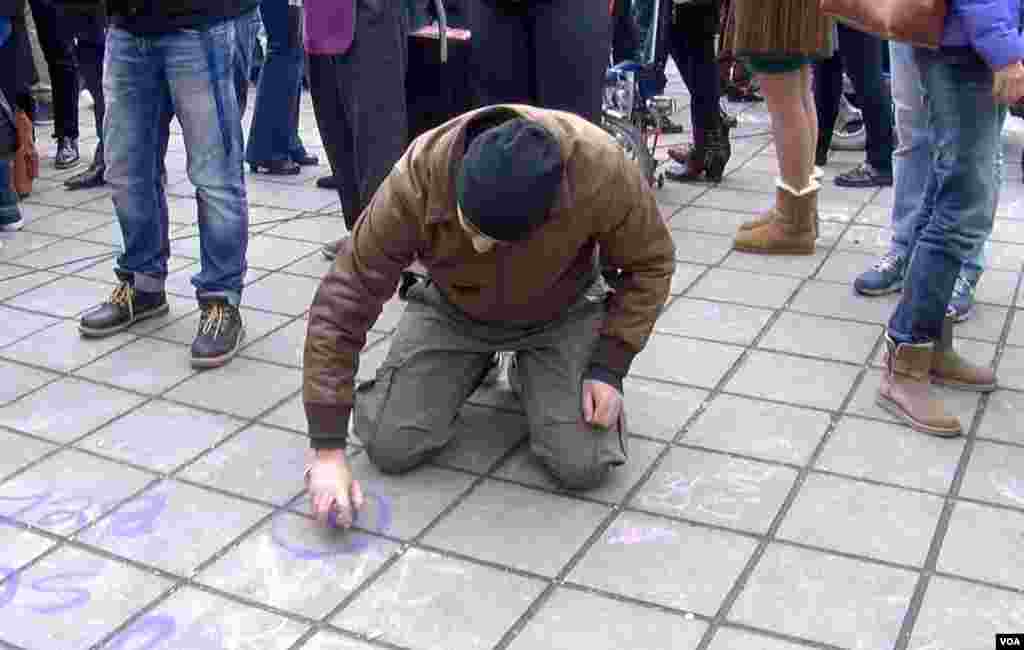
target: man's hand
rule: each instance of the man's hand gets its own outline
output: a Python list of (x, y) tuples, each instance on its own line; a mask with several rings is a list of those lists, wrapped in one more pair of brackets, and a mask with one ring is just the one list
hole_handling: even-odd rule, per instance
[[(326, 526), (336, 525), (347, 529), (353, 524), (356, 512), (362, 508), (364, 501), (362, 489), (358, 481), (355, 480), (343, 449), (321, 449), (315, 451), (316, 457), (306, 474), (306, 480), (310, 498), (312, 512), (320, 523)], [(337, 521), (331, 521), (335, 516)]]
[(583, 409), (584, 419), (587, 423), (604, 428), (610, 428), (617, 424), (622, 408), (622, 395), (616, 388), (605, 383), (593, 380), (588, 380), (583, 382)]
[(994, 75), (993, 94), (999, 103), (1010, 105), (1014, 104), (1024, 98), (1024, 65), (1018, 61), (995, 71)]

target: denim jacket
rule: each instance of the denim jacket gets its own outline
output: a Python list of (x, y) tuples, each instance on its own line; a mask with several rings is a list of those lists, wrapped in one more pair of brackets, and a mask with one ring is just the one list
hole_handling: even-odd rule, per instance
[(950, 0), (942, 41), (942, 47), (969, 47), (975, 50), (986, 62), (994, 70), (1024, 59), (1024, 37), (1020, 34), (1022, 0)]

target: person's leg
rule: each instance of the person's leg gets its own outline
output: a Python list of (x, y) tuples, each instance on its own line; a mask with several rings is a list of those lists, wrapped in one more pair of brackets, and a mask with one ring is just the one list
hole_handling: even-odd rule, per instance
[[(330, 168), (335, 190), (337, 191), (348, 226), (347, 215), (355, 210), (354, 198), (359, 195), (353, 187), (343, 187), (342, 182), (352, 180), (356, 174), (352, 169), (342, 169), (352, 164), (352, 157), (345, 152), (351, 151), (351, 129), (345, 110), (339, 79), (343, 69), (342, 56), (313, 54), (308, 57), (308, 65), (310, 80), (310, 92), (316, 120)], [(346, 200), (353, 202), (346, 206)]]
[(836, 177), (836, 185), (852, 187), (892, 186), (892, 156), (894, 143), (892, 98), (889, 84), (883, 83), (882, 74), (882, 65), (884, 42), (877, 37), (844, 25), (838, 24), (841, 57), (859, 98), (866, 131), (866, 165)]
[(65, 186), (69, 189), (79, 189), (103, 185), (105, 168), (103, 145), (103, 124), (105, 109), (105, 101), (102, 84), (103, 64), (105, 46), (106, 22), (104, 15), (77, 16), (77, 52), (79, 67), (87, 89), (92, 97), (94, 105), (94, 115), (98, 139), (93, 160), (89, 168), (65, 181)]
[(237, 18), (235, 24), (236, 47), (233, 68), (234, 81), (240, 117), (244, 115), (246, 109), (250, 83), (250, 77), (257, 36), (260, 25), (259, 10), (254, 9)]
[(813, 85), (814, 113), (818, 126), (818, 134), (816, 138), (815, 163), (820, 166), (827, 164), (828, 156), (836, 120), (838, 116), (843, 84), (843, 67), (842, 60), (837, 52), (830, 58), (813, 64)]
[(781, 178), (784, 183), (797, 190), (805, 188), (813, 172), (813, 159), (811, 155), (815, 145), (812, 127), (812, 112), (805, 103), (805, 76), (798, 68), (792, 72), (759, 75), (762, 91), (765, 95), (772, 123), (772, 132)]
[(40, 43), (44, 53), (52, 84), (55, 136), (58, 140), (58, 149), (55, 163), (58, 169), (69, 169), (80, 161), (77, 145), (78, 133), (78, 108), (79, 86), (78, 68), (74, 53), (73, 39), (64, 27), (63, 18), (53, 4), (44, 0), (29, 0)]
[(104, 148), (107, 165), (107, 179), (112, 189), (112, 198), (120, 227), (124, 248), (116, 260), (115, 272), (123, 283), (107, 302), (82, 317), (79, 330), (86, 336), (106, 336), (125, 329), (135, 322), (167, 311), (164, 287), (170, 250), (168, 231), (168, 216), (160, 176), (161, 129), (168, 93), (162, 65), (149, 39), (141, 38), (119, 29), (111, 28), (107, 39), (107, 54), (103, 83), (107, 102), (104, 125)]
[(899, 144), (893, 151), (894, 195), (891, 217), (892, 239), (889, 251), (857, 278), (854, 285), (857, 292), (863, 295), (882, 295), (901, 290), (906, 265), (910, 252), (910, 241), (916, 228), (913, 216), (922, 202), (931, 168), (932, 146), (923, 84), (914, 57), (914, 47), (908, 44), (891, 42), (891, 83), (895, 114), (896, 138)]
[(295, 38), (289, 22), (290, 14), (288, 0), (263, 0), (260, 10), (267, 35), (267, 53), (259, 79), (246, 152), (246, 161), (257, 171), (279, 174), (297, 174), (300, 170), (298, 165), (291, 160), (290, 147), (297, 131), (297, 114), (295, 104), (299, 87), (303, 53), (301, 43)]
[(471, 63), (473, 67), (473, 75), (480, 105), (507, 103), (532, 103), (530, 88), (529, 53), (527, 46), (527, 32), (523, 9), (499, 2), (496, 6), (485, 0), (470, 0), (469, 22), (472, 35), (471, 44)]
[(613, 20), (612, 61), (617, 64), (627, 60), (638, 61), (640, 46), (636, 26), (632, 18), (632, 0), (614, 0)]
[(432, 287), (424, 287), (422, 281), (410, 290), (420, 297), (410, 297), (396, 331), (387, 356), (373, 379), (356, 386), (352, 428), (363, 444), (371, 461), (383, 472), (394, 473), (407, 471), (426, 461), (450, 442), (454, 434), (454, 425), (459, 409), (480, 383), (488, 369), (493, 351), (489, 345), (472, 337), (446, 313), (437, 307), (437, 291)]
[(0, 230), (7, 230), (20, 227), (23, 222), (18, 205), (18, 197), (12, 186), (12, 162), (7, 160), (0, 160)]
[[(997, 190), (992, 172), (1000, 142), (1005, 108), (997, 105), (992, 94), (992, 73), (977, 55), (947, 55), (919, 50), (915, 52), (926, 91), (929, 119), (935, 150), (926, 197), (921, 207), (920, 228), (914, 232), (909, 245), (912, 253), (901, 301), (888, 323), (889, 364), (879, 393), (879, 403), (920, 430), (941, 435), (956, 435), (961, 431), (958, 419), (944, 415), (941, 404), (927, 392), (928, 374), (937, 372), (932, 354), (934, 342), (943, 341), (948, 347), (948, 334), (943, 337), (947, 307), (962, 266), (990, 230), (994, 217)], [(961, 368), (973, 370), (967, 363), (959, 361)]]
[(583, 420), (582, 403), (582, 380), (605, 319), (606, 311), (604, 303), (584, 300), (559, 324), (528, 342), (530, 346), (517, 351), (512, 384), (518, 386), (530, 429), (530, 446), (533, 453), (565, 487), (572, 489), (592, 488), (603, 482), (611, 468), (625, 463), (627, 456), (625, 416), (621, 416), (616, 426), (606, 429), (588, 424)]

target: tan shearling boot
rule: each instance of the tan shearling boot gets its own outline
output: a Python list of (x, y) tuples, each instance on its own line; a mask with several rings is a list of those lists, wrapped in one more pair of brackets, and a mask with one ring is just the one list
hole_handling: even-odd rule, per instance
[(997, 384), (995, 372), (991, 368), (973, 364), (959, 355), (953, 347), (953, 319), (947, 316), (944, 320), (942, 335), (935, 347), (931, 371), (931, 378), (934, 383), (961, 390), (977, 392), (990, 392), (996, 390)]
[[(756, 218), (745, 222), (740, 225), (739, 230), (742, 231), (752, 230), (757, 227), (764, 225), (770, 222), (772, 216), (771, 209)], [(811, 178), (811, 183), (820, 182), (824, 176), (824, 171), (821, 167), (815, 166)], [(820, 228), (819, 229), (820, 220), (818, 214), (817, 206), (815, 203), (815, 237), (817, 238)]]
[(935, 347), (932, 343), (912, 344), (897, 344), (887, 335), (885, 361), (886, 369), (883, 375), (876, 402), (882, 408), (903, 420), (913, 429), (941, 437), (955, 437), (962, 433), (961, 423), (957, 417), (948, 415), (945, 411), (941, 400), (933, 396), (930, 386), (930, 372), (934, 361)]
[(767, 222), (750, 230), (740, 230), (735, 237), (733, 248), (738, 251), (763, 254), (779, 254), (808, 255), (814, 253), (816, 240), (817, 200), (820, 185), (813, 181), (803, 190), (797, 191), (777, 179), (776, 201), (766, 214)]

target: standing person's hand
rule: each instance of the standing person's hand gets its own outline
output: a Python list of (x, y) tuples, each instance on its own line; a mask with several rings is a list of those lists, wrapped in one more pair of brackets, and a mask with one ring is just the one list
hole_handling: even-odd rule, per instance
[(584, 419), (587, 423), (604, 428), (610, 428), (616, 424), (622, 409), (622, 395), (616, 388), (608, 384), (594, 380), (588, 380), (583, 382), (583, 407)]
[(993, 94), (999, 103), (1010, 105), (1015, 104), (1024, 97), (1024, 65), (1019, 61), (1010, 64), (994, 72)]
[(343, 449), (321, 449), (315, 451), (316, 457), (311, 466), (307, 468), (305, 477), (309, 493), (312, 512), (320, 523), (326, 526), (350, 527), (354, 522), (356, 513), (361, 509), (364, 503), (364, 496), (359, 482), (355, 480)]

